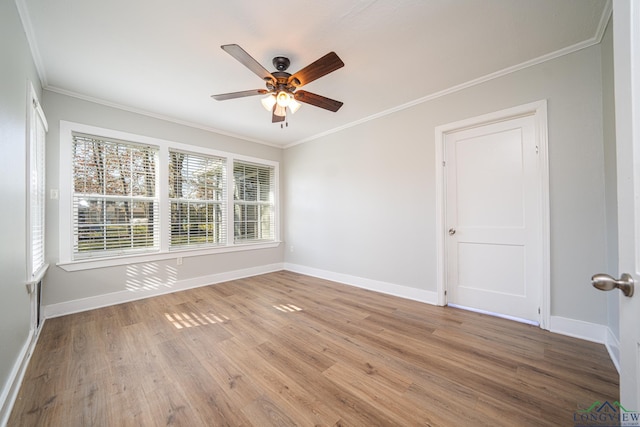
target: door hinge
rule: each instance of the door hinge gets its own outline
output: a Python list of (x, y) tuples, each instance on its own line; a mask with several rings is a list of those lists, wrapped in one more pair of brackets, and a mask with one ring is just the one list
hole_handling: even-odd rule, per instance
[(442, 166), (445, 167), (446, 165), (446, 161), (442, 161)]
[(541, 310), (539, 306), (538, 310), (538, 314), (541, 314)]
[(537, 144), (535, 150), (536, 148), (536, 154), (539, 154), (539, 147)]
[(445, 297), (447, 294), (447, 290), (445, 290), (444, 293)]

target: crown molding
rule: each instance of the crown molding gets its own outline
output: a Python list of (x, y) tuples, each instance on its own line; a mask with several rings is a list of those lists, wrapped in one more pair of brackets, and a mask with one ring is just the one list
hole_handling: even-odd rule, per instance
[(609, 19), (612, 14), (612, 1), (608, 0), (601, 16), (597, 30), (593, 37), (589, 39), (516, 65), (509, 67), (443, 90), (431, 94), (363, 118), (336, 128), (293, 142), (284, 146), (285, 149), (321, 138), (397, 112), (455, 93), (463, 90), (525, 69), (581, 50), (596, 45), (600, 43), (604, 35)]
[(15, 4), (25, 32), (27, 40), (40, 82), (43, 88), (48, 85), (47, 75), (37, 43), (35, 34), (28, 10), (25, 0), (15, 0)]
[(282, 145), (275, 144), (233, 133), (207, 126), (197, 123), (179, 119), (174, 117), (151, 112), (146, 110), (136, 108), (125, 105), (112, 102), (71, 91), (53, 86), (48, 86), (43, 88), (45, 90), (67, 96), (94, 103), (105, 106), (122, 110), (173, 123), (214, 133), (242, 140), (277, 148), (282, 149)]

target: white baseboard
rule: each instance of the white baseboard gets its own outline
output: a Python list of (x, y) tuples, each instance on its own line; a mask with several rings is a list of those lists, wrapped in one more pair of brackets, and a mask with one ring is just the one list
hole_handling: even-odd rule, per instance
[(620, 361), (620, 345), (619, 341), (610, 328), (604, 325), (597, 324), (556, 316), (551, 316), (549, 330), (552, 332), (602, 344), (606, 347), (612, 361), (618, 372), (620, 372), (619, 359)]
[(556, 333), (593, 342), (604, 344), (606, 343), (606, 339), (608, 327), (598, 324), (557, 316), (550, 316), (550, 331)]
[(29, 362), (33, 353), (45, 320), (43, 319), (35, 333), (30, 333), (28, 338), (23, 347), (3, 388), (0, 398), (0, 426), (6, 426), (22, 383)]
[(616, 368), (620, 375), (620, 343), (618, 339), (611, 330), (610, 328), (607, 328), (606, 340), (605, 344), (610, 356), (612, 361)]
[(170, 293), (248, 277), (283, 270), (283, 263), (271, 264), (226, 272), (177, 281), (169, 286), (156, 289), (131, 291), (127, 290), (59, 303), (44, 306), (44, 314), (45, 318), (51, 318), (113, 305)]
[(284, 263), (284, 269), (290, 271), (324, 279), (369, 290), (430, 304), (437, 305), (437, 293), (434, 291), (430, 291), (365, 278), (308, 267), (296, 264)]

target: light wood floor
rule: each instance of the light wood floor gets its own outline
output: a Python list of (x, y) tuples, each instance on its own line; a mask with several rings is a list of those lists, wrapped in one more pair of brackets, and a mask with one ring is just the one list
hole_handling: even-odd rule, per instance
[(9, 426), (151, 426), (170, 425), (193, 426), (475, 426), (574, 425), (573, 414), (597, 401), (618, 400), (618, 376), (603, 346), (553, 334), (528, 325), (451, 308), (431, 306), (287, 272), (278, 272), (52, 319), (46, 321), (10, 419)]

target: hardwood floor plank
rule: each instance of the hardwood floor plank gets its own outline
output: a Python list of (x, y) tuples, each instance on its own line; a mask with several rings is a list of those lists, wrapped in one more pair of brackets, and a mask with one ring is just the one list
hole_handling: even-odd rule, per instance
[(544, 426), (573, 425), (573, 413), (597, 401), (618, 400), (618, 376), (604, 346), (550, 333), (532, 326), (448, 307), (437, 307), (290, 272), (282, 271), (46, 320), (7, 425), (12, 426), (139, 426), (160, 425), (183, 426), (449, 426)]
[(272, 402), (270, 398), (266, 396), (261, 396), (249, 405), (245, 406), (242, 410), (245, 415), (255, 423), (254, 425), (267, 426), (276, 426), (278, 427), (298, 425), (286, 412), (282, 411), (280, 407)]
[(210, 425), (223, 426), (251, 425), (236, 408), (232, 406), (230, 401), (226, 400), (223, 391), (218, 384), (212, 381), (206, 370), (199, 361), (182, 341), (177, 339), (164, 342), (159, 345), (162, 356), (165, 358), (165, 362), (173, 367), (171, 375), (174, 381), (181, 384), (189, 400), (189, 404), (200, 413), (202, 417), (208, 421)]
[(310, 391), (296, 383), (286, 371), (282, 372), (262, 358), (258, 358), (247, 349), (232, 339), (222, 342), (221, 351), (232, 356), (245, 375), (250, 375), (252, 381), (256, 384), (270, 396), (278, 396), (291, 413), (296, 413), (299, 425), (332, 425), (339, 419), (339, 415), (324, 403), (318, 400), (314, 388)]
[(351, 425), (394, 425), (393, 417), (389, 417), (374, 406), (365, 401), (350, 391), (346, 391), (338, 385), (328, 380), (319, 371), (303, 362), (291, 357), (287, 350), (264, 343), (255, 349), (265, 360), (281, 372), (285, 372), (295, 380), (297, 384), (308, 392), (338, 411), (343, 419)]
[(149, 392), (145, 392), (144, 396), (148, 404), (150, 413), (153, 417), (152, 421), (149, 425), (182, 426), (186, 427), (199, 426), (206, 426), (208, 421), (205, 416), (192, 402), (186, 395), (180, 385), (157, 388)]
[(371, 348), (366, 348), (360, 343), (352, 339), (347, 342), (348, 337), (341, 338), (327, 332), (322, 332), (315, 335), (310, 341), (307, 336), (301, 334), (293, 327), (285, 333), (292, 340), (291, 345), (302, 346), (309, 346), (319, 353), (328, 355), (332, 360), (341, 362), (347, 365), (353, 370), (373, 377), (387, 386), (400, 392), (405, 391), (413, 381), (411, 378), (412, 374), (403, 370), (392, 363), (389, 358), (376, 352)]
[(340, 362), (323, 372), (324, 376), (343, 389), (348, 391), (360, 399), (381, 411), (402, 425), (410, 425), (414, 426), (429, 425), (434, 422), (433, 415), (425, 409), (424, 405), (416, 406), (401, 398), (403, 394), (379, 381), (372, 375), (354, 370)]
[(172, 383), (168, 373), (171, 367), (165, 364), (158, 347), (159, 344), (165, 341), (164, 336), (155, 334), (154, 329), (146, 323), (139, 323), (139, 324), (127, 326), (127, 333), (131, 334), (135, 339), (135, 356), (132, 363), (135, 373), (130, 380), (139, 386), (147, 393)]
[(450, 382), (437, 376), (433, 376), (433, 381), (425, 382), (424, 381), (413, 383), (403, 397), (408, 403), (421, 408), (428, 413), (430, 417), (435, 418), (435, 426), (483, 426), (517, 425), (509, 421), (505, 421), (491, 417), (484, 417), (476, 412), (475, 408), (478, 400), (478, 393), (468, 387)]
[(123, 426), (149, 426), (155, 424), (155, 417), (148, 405), (148, 401), (141, 386), (132, 389), (128, 388), (109, 396), (109, 400), (106, 407), (107, 411), (107, 420), (114, 420), (113, 422)]

